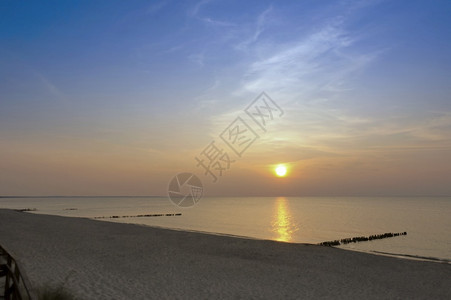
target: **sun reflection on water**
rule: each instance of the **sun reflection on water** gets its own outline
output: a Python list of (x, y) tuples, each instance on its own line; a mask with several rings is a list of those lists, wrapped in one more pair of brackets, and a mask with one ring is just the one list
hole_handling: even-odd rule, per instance
[(278, 197), (275, 203), (275, 207), (274, 216), (272, 224), (272, 231), (278, 235), (274, 238), (278, 241), (287, 242), (291, 242), (293, 238), (292, 235), (299, 229), (296, 224), (293, 220), (289, 209), (288, 200), (284, 197)]

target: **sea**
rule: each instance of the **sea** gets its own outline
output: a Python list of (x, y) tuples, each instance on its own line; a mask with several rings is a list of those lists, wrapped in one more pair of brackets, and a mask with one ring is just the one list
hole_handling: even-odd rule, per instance
[(13, 198), (0, 198), (0, 208), (23, 210), (32, 210), (28, 213), (90, 218), (106, 221), (125, 223), (130, 223), (188, 231), (195, 231), (291, 243), (303, 243), (316, 244), (326, 241), (388, 233), (408, 232), (406, 235), (336, 246), (344, 249), (398, 257), (409, 259), (426, 260), (451, 264), (451, 197), (204, 197), (195, 206), (188, 208), (177, 207), (166, 197), (15, 197)]

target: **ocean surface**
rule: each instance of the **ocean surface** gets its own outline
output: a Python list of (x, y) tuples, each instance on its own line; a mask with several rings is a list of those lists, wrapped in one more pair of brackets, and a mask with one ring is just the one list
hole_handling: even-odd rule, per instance
[[(208, 197), (201, 199), (197, 205), (191, 208), (180, 208), (174, 205), (165, 197), (28, 197), (26, 198), (0, 198), (0, 208), (21, 209), (37, 209), (30, 213), (57, 215), (75, 217), (102, 218), (98, 220), (128, 223), (134, 223), (176, 229), (198, 231), (296, 243), (318, 243), (326, 241), (391, 232), (407, 232), (407, 236), (402, 236), (338, 246), (347, 249), (417, 259), (431, 259), (451, 263), (451, 197), (301, 197)], [(164, 214), (166, 216), (140, 217), (132, 217), (147, 214)], [(116, 215), (120, 218), (109, 218)], [(166, 214), (181, 214), (168, 216)]]

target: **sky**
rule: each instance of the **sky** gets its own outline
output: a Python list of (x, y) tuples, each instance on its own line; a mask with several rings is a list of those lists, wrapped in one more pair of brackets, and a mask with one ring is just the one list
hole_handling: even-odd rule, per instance
[[(0, 1), (0, 195), (166, 195), (170, 180), (179, 173), (194, 173), (201, 181), (207, 196), (451, 196), (451, 1), (227, 1), (215, 0), (187, 1)], [(257, 116), (267, 121), (262, 129), (245, 109), (258, 107), (262, 92), (268, 104), (281, 110), (260, 110), (275, 113)], [(252, 136), (252, 143), (239, 155), (231, 149), (240, 145), (226, 142), (234, 129)], [(275, 177), (274, 166), (284, 164), (288, 170), (287, 177)], [(218, 151), (215, 159), (207, 155), (211, 149)]]

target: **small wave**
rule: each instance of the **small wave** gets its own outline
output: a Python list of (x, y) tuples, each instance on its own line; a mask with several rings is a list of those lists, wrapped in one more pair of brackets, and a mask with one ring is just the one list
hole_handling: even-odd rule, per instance
[(411, 259), (436, 262), (442, 263), (451, 264), (451, 260), (443, 258), (430, 257), (417, 255), (404, 254), (385, 252), (373, 250), (371, 250), (368, 252), (385, 255)]

